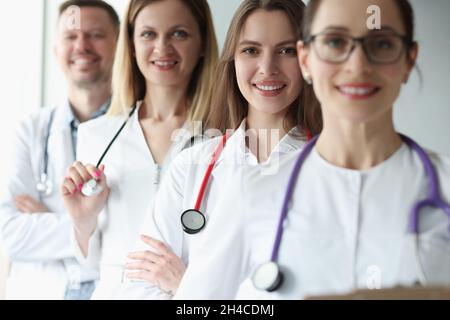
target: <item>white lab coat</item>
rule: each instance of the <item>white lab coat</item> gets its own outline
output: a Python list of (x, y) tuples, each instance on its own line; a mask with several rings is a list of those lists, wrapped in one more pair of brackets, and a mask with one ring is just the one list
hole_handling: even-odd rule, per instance
[[(192, 135), (187, 124), (173, 135), (173, 143), (162, 165), (156, 164), (147, 145), (138, 117), (139, 110), (141, 103), (138, 103), (138, 107), (108, 152), (102, 162), (105, 166), (105, 173), (110, 192), (106, 205), (99, 216), (97, 229), (90, 238), (87, 258), (83, 256), (72, 232), (72, 236), (80, 263), (100, 268), (100, 279), (93, 294), (92, 299), (111, 299), (123, 280), (124, 262), (137, 237), (148, 208), (152, 206), (159, 183), (173, 157), (190, 144)], [(122, 116), (111, 116), (107, 115), (80, 125), (78, 135), (78, 158), (82, 163), (96, 165), (100, 157), (126, 118)]]
[[(264, 168), (265, 174), (276, 173), (278, 160), (287, 154), (299, 149), (304, 145), (304, 141), (293, 136), (298, 134), (297, 129), (293, 129), (289, 135), (284, 136), (273, 150), (265, 165), (258, 165), (256, 157), (245, 148), (245, 119), (241, 125), (228, 140), (213, 169), (200, 208), (207, 220), (205, 228), (200, 233), (192, 235), (186, 233), (182, 230), (181, 215), (185, 210), (194, 208), (200, 187), (213, 153), (217, 148), (222, 138), (215, 138), (184, 151), (174, 160), (160, 188), (153, 212), (150, 212), (141, 232), (164, 242), (181, 258), (185, 264), (190, 263), (190, 252), (195, 251), (196, 241), (201, 242), (209, 228), (209, 221), (212, 216), (223, 215), (225, 223), (222, 230), (216, 230), (215, 237), (225, 240), (229, 238), (226, 231), (234, 226), (226, 223), (226, 217), (245, 196), (247, 191), (239, 188), (243, 174), (243, 168), (247, 165), (256, 166)], [(172, 298), (171, 294), (165, 294), (157, 287), (143, 281), (128, 281), (123, 284), (120, 292), (116, 297), (122, 299), (149, 299)], [(154, 250), (141, 242), (134, 250)], [(221, 273), (227, 272), (226, 268), (221, 268)], [(214, 251), (210, 251), (207, 255), (214, 255)], [(268, 167), (275, 171), (267, 171)], [(236, 194), (235, 189), (241, 191)]]
[[(299, 299), (309, 296), (346, 293), (354, 289), (387, 288), (398, 285), (412, 286), (419, 278), (414, 259), (413, 238), (407, 231), (412, 206), (417, 201), (424, 198), (428, 190), (428, 181), (421, 162), (415, 153), (404, 144), (389, 159), (371, 169), (362, 171), (339, 168), (325, 161), (314, 149), (305, 162), (298, 178), (284, 230), (278, 261), (284, 273), (284, 285), (277, 292), (269, 293), (256, 290), (249, 280), (256, 267), (270, 259), (280, 213), (288, 180), (298, 153), (289, 154), (281, 164), (279, 174), (270, 177), (261, 175), (257, 170), (247, 170), (244, 179), (244, 187), (252, 192), (246, 193), (245, 202), (241, 208), (226, 215), (216, 215), (210, 222), (209, 235), (198, 248), (195, 260), (193, 256), (175, 298), (182, 299), (225, 299), (238, 298)], [(420, 229), (420, 256), (430, 285), (450, 285), (450, 238), (448, 217), (441, 211), (426, 209), (421, 212)], [(438, 173), (442, 192), (445, 200), (450, 201), (450, 158), (429, 153)], [(231, 240), (227, 244), (214, 234), (219, 230), (228, 233)], [(232, 220), (233, 228), (224, 229), (225, 220)], [(239, 287), (245, 278), (244, 286)]]
[[(7, 252), (12, 262), (6, 285), (6, 299), (63, 299), (68, 284), (76, 285), (81, 281), (89, 281), (97, 278), (98, 274), (95, 269), (81, 268), (75, 257), (75, 253), (70, 237), (72, 227), (70, 219), (64, 208), (59, 191), (59, 187), (67, 168), (73, 161), (73, 154), (71, 132), (69, 123), (70, 115), (70, 108), (67, 103), (55, 109), (54, 119), (50, 131), (48, 146), (49, 161), (48, 166), (49, 177), (53, 183), (53, 191), (51, 195), (40, 197), (35, 185), (43, 172), (44, 144), (52, 108), (46, 108), (34, 113), (23, 121), (20, 125), (15, 138), (13, 160), (9, 169), (9, 180), (7, 184), (6, 193), (2, 196), (0, 204), (0, 220), (1, 236)], [(40, 201), (48, 208), (49, 212), (30, 214), (24, 214), (18, 211), (14, 203), (14, 197), (22, 194), (27, 194)]]

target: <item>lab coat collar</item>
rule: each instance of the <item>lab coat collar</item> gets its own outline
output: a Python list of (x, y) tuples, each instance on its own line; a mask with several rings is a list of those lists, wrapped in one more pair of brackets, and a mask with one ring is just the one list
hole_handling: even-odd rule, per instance
[[(78, 120), (73, 112), (70, 101), (67, 99), (53, 110), (55, 113), (51, 131), (56, 130), (67, 130), (71, 128), (72, 123), (77, 127), (80, 122)], [(105, 114), (108, 110), (110, 106), (111, 102), (111, 98), (109, 98), (98, 110), (92, 113), (90, 119), (94, 119)]]
[[(233, 158), (238, 161), (243, 161), (237, 163), (247, 163), (253, 165), (257, 165), (258, 163), (256, 158), (245, 145), (246, 125), (246, 119), (244, 119), (236, 130), (228, 139), (225, 147), (216, 164), (226, 158), (229, 162)], [(305, 143), (300, 137), (299, 131), (297, 127), (294, 127), (284, 136), (274, 148), (271, 153), (268, 160), (265, 162), (270, 162), (273, 157), (301, 149)]]

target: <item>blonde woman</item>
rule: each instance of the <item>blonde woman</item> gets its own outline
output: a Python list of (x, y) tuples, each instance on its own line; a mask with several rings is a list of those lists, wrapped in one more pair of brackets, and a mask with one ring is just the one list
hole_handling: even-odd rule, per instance
[[(100, 281), (92, 298), (110, 298), (123, 279), (123, 264), (132, 240), (136, 238), (144, 215), (154, 202), (159, 183), (173, 157), (190, 143), (192, 133), (189, 127), (195, 121), (204, 121), (208, 112), (213, 71), (217, 58), (217, 47), (210, 10), (206, 0), (183, 1), (179, 0), (147, 1), (130, 0), (121, 29), (113, 74), (113, 96), (111, 108), (107, 116), (80, 127), (78, 146), (78, 161), (69, 168), (61, 189), (66, 207), (74, 221), (74, 240), (79, 249), (79, 259), (86, 264), (100, 264)], [(93, 177), (104, 191), (89, 198), (80, 192)]]

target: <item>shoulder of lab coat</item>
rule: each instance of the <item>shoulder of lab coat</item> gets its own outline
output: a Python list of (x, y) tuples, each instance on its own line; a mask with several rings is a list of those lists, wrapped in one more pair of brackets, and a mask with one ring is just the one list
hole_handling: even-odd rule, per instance
[[(123, 116), (113, 116), (105, 115), (98, 118), (80, 124), (78, 129), (77, 144), (77, 159), (84, 164), (90, 164), (95, 165), (121, 125), (126, 118)], [(81, 265), (88, 267), (98, 268), (101, 254), (101, 232), (98, 227), (91, 236), (88, 245), (88, 255), (84, 256), (76, 239), (73, 227), (70, 233), (71, 243), (75, 253), (75, 257)], [(103, 215), (102, 211), (99, 216)]]
[(430, 158), (436, 169), (438, 176), (440, 186), (441, 190), (441, 194), (445, 200), (445, 201), (450, 202), (450, 156), (440, 154), (433, 151), (426, 150)]
[[(440, 195), (445, 202), (450, 205), (450, 157), (445, 155), (439, 154), (433, 151), (426, 150), (428, 155), (434, 166), (438, 177)], [(434, 243), (439, 242), (439, 244), (448, 247), (447, 253), (450, 261), (450, 215), (447, 219), (443, 219), (448, 223), (441, 223), (436, 220), (431, 220), (434, 222), (427, 222), (434, 224), (422, 237), (424, 241), (429, 243), (432, 242)], [(448, 274), (450, 280), (450, 268)], [(444, 211), (439, 213), (445, 215)]]
[[(180, 217), (183, 210), (185, 189), (191, 187), (186, 185), (188, 179), (191, 181), (198, 179), (197, 175), (203, 177), (205, 170), (209, 163), (212, 154), (220, 141), (220, 138), (215, 138), (197, 144), (189, 148), (185, 149), (179, 154), (175, 158), (169, 166), (167, 173), (164, 177), (159, 190), (153, 207), (149, 208), (147, 216), (142, 228), (141, 234), (148, 235), (165, 243), (177, 256), (181, 257), (184, 263), (187, 264), (188, 252), (186, 251), (185, 236), (180, 223)], [(126, 281), (119, 290), (116, 297), (126, 299), (170, 299), (172, 296), (162, 291), (157, 287), (141, 281)], [(146, 250), (155, 250), (146, 245), (139, 239), (133, 251)], [(196, 191), (191, 191), (196, 194)]]
[[(0, 203), (0, 223), (1, 233), (6, 250), (12, 261), (39, 261), (56, 260), (73, 256), (68, 235), (71, 228), (70, 219), (64, 214), (56, 214), (51, 212), (32, 214), (24, 214), (18, 211), (14, 203), (14, 197), (23, 194), (29, 195), (38, 200), (39, 195), (35, 187), (36, 183), (36, 172), (39, 172), (43, 156), (43, 143), (47, 128), (50, 115), (54, 108), (44, 108), (26, 117), (20, 124), (14, 139), (14, 151), (11, 157), (10, 166), (8, 170), (9, 178), (5, 192)], [(55, 186), (55, 193), (58, 197), (58, 187)], [(57, 108), (55, 112), (61, 110)]]

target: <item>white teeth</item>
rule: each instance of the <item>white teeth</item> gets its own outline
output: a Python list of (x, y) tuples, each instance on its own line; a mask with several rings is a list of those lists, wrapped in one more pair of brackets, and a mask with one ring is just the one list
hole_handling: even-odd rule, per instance
[(340, 90), (344, 93), (354, 95), (366, 95), (371, 93), (375, 91), (377, 89), (375, 88), (368, 88), (350, 87), (340, 87)]
[(158, 66), (166, 67), (168, 66), (172, 66), (176, 64), (176, 61), (155, 61), (154, 64)]
[(256, 85), (256, 86), (259, 90), (266, 91), (273, 91), (278, 90), (284, 87), (284, 85), (274, 86), (260, 85)]
[(92, 60), (82, 59), (77, 59), (72, 62), (76, 65), (82, 66), (91, 64), (95, 61)]

